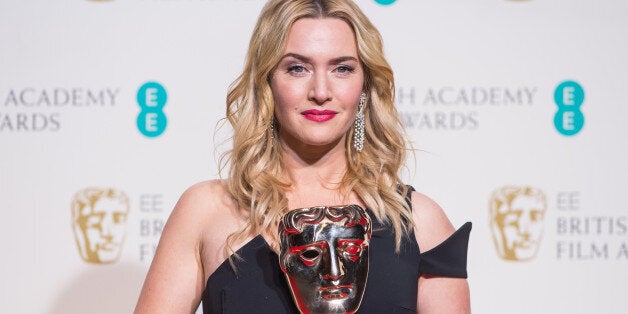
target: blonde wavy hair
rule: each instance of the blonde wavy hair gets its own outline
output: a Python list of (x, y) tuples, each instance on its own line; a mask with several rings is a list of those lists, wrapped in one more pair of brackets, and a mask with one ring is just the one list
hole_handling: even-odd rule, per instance
[[(339, 191), (354, 191), (380, 222), (390, 223), (394, 230), (397, 251), (400, 245), (402, 235), (408, 234), (412, 224), (410, 209), (405, 197), (408, 188), (400, 182), (399, 173), (405, 161), (407, 150), (404, 131), (394, 104), (394, 82), (393, 73), (383, 54), (382, 38), (377, 30), (352, 0), (270, 0), (263, 8), (251, 38), (243, 72), (231, 85), (227, 97), (226, 118), (233, 128), (233, 148), (221, 156), (220, 169), (229, 168), (227, 186), (238, 207), (247, 214), (248, 222), (227, 238), (227, 253), (232, 253), (231, 244), (275, 228), (282, 215), (289, 211), (285, 191), (291, 187), (290, 180), (283, 168), (280, 142), (272, 124), (274, 120), (274, 99), (269, 83), (270, 77), (283, 56), (289, 31), (294, 22), (303, 18), (337, 18), (346, 22), (353, 30), (357, 44), (358, 56), (365, 73), (364, 89), (369, 97), (365, 109), (365, 142), (363, 152), (354, 151), (351, 140), (346, 140), (346, 158), (347, 168), (339, 187)], [(278, 243), (277, 232), (270, 232), (273, 242)], [(347, 130), (347, 139), (352, 139), (354, 128)]]

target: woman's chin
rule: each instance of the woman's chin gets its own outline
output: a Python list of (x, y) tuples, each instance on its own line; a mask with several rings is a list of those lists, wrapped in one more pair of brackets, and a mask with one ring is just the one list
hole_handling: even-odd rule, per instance
[(331, 140), (327, 138), (325, 139), (306, 139), (299, 141), (295, 141), (292, 143), (287, 143), (296, 150), (302, 150), (300, 149), (309, 150), (320, 150), (318, 149), (327, 150), (332, 149), (338, 147), (344, 147), (344, 145), (341, 145), (343, 141), (340, 139)]

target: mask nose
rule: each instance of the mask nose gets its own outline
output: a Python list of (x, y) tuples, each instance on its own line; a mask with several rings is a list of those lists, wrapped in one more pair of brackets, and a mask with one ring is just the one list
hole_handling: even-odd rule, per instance
[(328, 259), (328, 267), (323, 277), (325, 279), (333, 281), (337, 281), (345, 275), (344, 265), (340, 257), (336, 251), (335, 247), (331, 246), (330, 247)]
[(114, 235), (114, 229), (113, 231), (114, 223), (111, 216), (110, 218), (110, 215), (106, 215), (101, 222), (100, 233), (101, 237), (105, 240), (109, 242), (113, 239)]
[(518, 223), (519, 227), (518, 234), (525, 240), (529, 240), (531, 234), (532, 222), (529, 216), (529, 213), (526, 213), (522, 214), (520, 219)]

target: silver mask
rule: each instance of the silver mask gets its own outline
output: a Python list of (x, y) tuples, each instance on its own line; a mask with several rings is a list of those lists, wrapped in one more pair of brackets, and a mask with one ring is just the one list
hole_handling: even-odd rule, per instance
[(287, 278), (294, 300), (301, 313), (353, 313), (357, 311), (361, 303), (367, 280), (369, 264), (368, 260), (369, 254), (368, 249), (371, 236), (371, 221), (367, 213), (358, 205), (328, 207), (324, 206), (291, 210), (283, 217), (279, 227), (279, 235), (281, 240), (280, 265)]

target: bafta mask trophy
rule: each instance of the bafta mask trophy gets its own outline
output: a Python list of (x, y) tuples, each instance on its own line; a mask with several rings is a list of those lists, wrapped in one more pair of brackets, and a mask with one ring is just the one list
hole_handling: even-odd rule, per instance
[(547, 206), (545, 194), (539, 189), (528, 186), (505, 186), (496, 190), (491, 197), (489, 209), (493, 238), (497, 251), (502, 259), (516, 261), (523, 261), (531, 259), (535, 256), (539, 248), (543, 234), (543, 222)]
[(282, 270), (285, 274), (295, 302), (301, 313), (353, 313), (357, 311), (361, 303), (367, 280), (369, 264), (369, 243), (371, 236), (371, 221), (367, 213), (358, 205), (329, 207), (325, 206), (297, 209), (290, 211), (283, 217), (279, 227), (279, 234), (281, 241), (281, 249), (279, 261)]
[(125, 192), (110, 188), (86, 188), (76, 193), (72, 201), (72, 228), (74, 232), (76, 243), (81, 257), (88, 263), (101, 264), (115, 263), (119, 259), (124, 240), (126, 220), (129, 210), (129, 200)]

